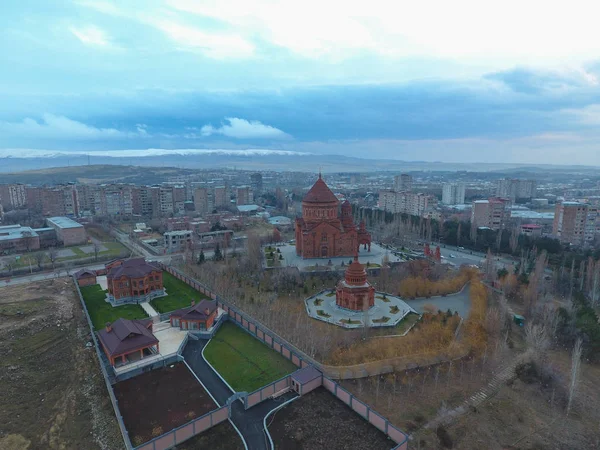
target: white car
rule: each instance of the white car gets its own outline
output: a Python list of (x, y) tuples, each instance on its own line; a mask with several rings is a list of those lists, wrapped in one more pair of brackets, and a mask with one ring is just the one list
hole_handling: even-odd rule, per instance
[(449, 255), (450, 258), (456, 258), (456, 255), (455, 255), (451, 253)]

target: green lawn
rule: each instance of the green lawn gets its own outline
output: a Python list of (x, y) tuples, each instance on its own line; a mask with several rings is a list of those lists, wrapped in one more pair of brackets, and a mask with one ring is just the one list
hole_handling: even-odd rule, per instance
[(209, 298), (164, 270), (163, 275), (163, 284), (168, 296), (166, 296), (157, 298), (150, 301), (150, 303), (158, 313), (163, 313), (168, 312), (190, 306), (192, 300), (195, 300), (197, 304), (200, 300)]
[(91, 286), (85, 286), (80, 288), (83, 297), (95, 329), (98, 330), (104, 327), (107, 322), (112, 322), (119, 318), (134, 319), (142, 319), (148, 317), (142, 307), (138, 305), (126, 305), (115, 307), (105, 301), (106, 291), (103, 291), (99, 285), (93, 285)]
[(205, 349), (204, 356), (237, 393), (243, 391), (252, 392), (298, 369), (294, 364), (234, 324), (225, 322)]

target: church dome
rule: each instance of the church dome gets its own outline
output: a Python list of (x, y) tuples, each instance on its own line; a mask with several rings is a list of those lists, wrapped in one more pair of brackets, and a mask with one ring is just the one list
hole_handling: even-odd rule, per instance
[(318, 179), (303, 199), (303, 203), (330, 203), (334, 202), (338, 203), (338, 199), (323, 180), (320, 175)]
[(345, 280), (348, 285), (359, 286), (365, 285), (367, 282), (367, 276), (366, 271), (363, 265), (359, 263), (357, 255), (354, 260), (348, 267), (345, 273)]

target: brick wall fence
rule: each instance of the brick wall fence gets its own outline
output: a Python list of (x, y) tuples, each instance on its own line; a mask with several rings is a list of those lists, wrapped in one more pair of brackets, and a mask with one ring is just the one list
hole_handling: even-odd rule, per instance
[(128, 450), (132, 449), (131, 441), (127, 430), (125, 426), (118, 406), (118, 402), (114, 393), (111, 383), (111, 379), (102, 361), (103, 361), (102, 355), (100, 351), (100, 346), (95, 335), (94, 328), (82, 295), (77, 282), (73, 277), (72, 279), (76, 288), (82, 307), (88, 323), (101, 370), (104, 378), (111, 402), (113, 406), (120, 430), (124, 441), (125, 447)]
[[(162, 265), (163, 269), (209, 297), (215, 299), (220, 307), (227, 313), (228, 319), (290, 361), (300, 369), (311, 364), (321, 370), (331, 366), (324, 366), (301, 351), (272, 331), (219, 297), (208, 288), (202, 284), (170, 266)], [(388, 435), (397, 445), (394, 449), (403, 450), (408, 450), (408, 436), (401, 431), (382, 416), (373, 410), (366, 404), (359, 400), (328, 377), (323, 376), (321, 382), (325, 388), (347, 404), (366, 420)], [(249, 394), (245, 399), (244, 403), (246, 408), (252, 407), (291, 384), (291, 376), (289, 375)], [(318, 386), (311, 386), (313, 389)]]
[(135, 450), (167, 450), (203, 432), (229, 419), (229, 407), (225, 405), (174, 429), (135, 448)]

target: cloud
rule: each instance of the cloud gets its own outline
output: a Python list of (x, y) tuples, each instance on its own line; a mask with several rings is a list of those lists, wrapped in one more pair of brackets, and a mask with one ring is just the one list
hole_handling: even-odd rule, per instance
[(221, 135), (237, 139), (286, 139), (292, 137), (281, 130), (271, 126), (263, 124), (258, 121), (250, 121), (238, 118), (226, 118), (227, 124), (222, 124), (220, 127), (216, 128), (211, 125), (205, 125), (201, 128), (200, 132), (202, 136)]
[(111, 45), (110, 39), (105, 31), (94, 25), (88, 25), (90, 26), (78, 27), (70, 27), (69, 30), (78, 39), (85, 45), (103, 47), (110, 47)]
[(200, 52), (208, 57), (218, 59), (241, 58), (248, 58), (254, 54), (255, 48), (253, 44), (236, 34), (208, 32), (195, 27), (184, 25), (175, 21), (163, 20), (149, 20), (148, 23), (165, 33), (170, 39), (179, 45), (181, 49), (186, 49)]
[(44, 114), (40, 122), (30, 118), (26, 118), (20, 122), (12, 122), (0, 121), (0, 134), (6, 137), (44, 139), (77, 140), (117, 139), (148, 136), (144, 125), (138, 127), (136, 132), (127, 132), (118, 130), (114, 128), (98, 128), (61, 116), (50, 114)]
[(589, 125), (596, 126), (600, 125), (600, 104), (592, 104), (586, 106), (582, 108), (567, 108), (560, 111), (569, 119), (583, 125)]
[(516, 92), (528, 94), (540, 94), (544, 92), (553, 92), (573, 90), (578, 88), (593, 87), (598, 85), (598, 79), (594, 74), (579, 68), (565, 68), (558, 70), (538, 70), (527, 68), (518, 67), (514, 69), (488, 74), (483, 77), (486, 79), (500, 82)]

